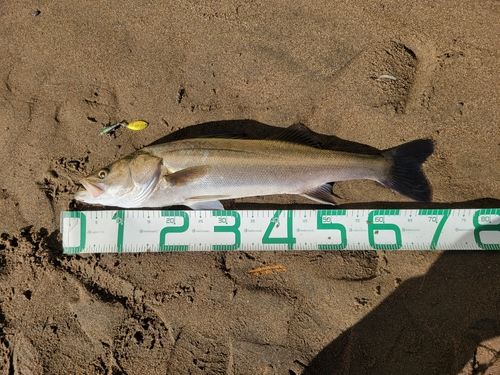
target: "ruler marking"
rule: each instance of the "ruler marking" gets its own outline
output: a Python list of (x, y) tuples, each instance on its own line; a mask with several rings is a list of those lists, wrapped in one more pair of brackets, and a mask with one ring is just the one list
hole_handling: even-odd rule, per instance
[(62, 212), (60, 219), (64, 253), (71, 254), (90, 252), (210, 251), (255, 250), (275, 251), (298, 250), (364, 250), (375, 249), (388, 250), (393, 249), (438, 250), (449, 249), (500, 250), (500, 209), (496, 208), (480, 209), (411, 209), (340, 210), (336, 209), (316, 210), (188, 211), (172, 210), (123, 210)]

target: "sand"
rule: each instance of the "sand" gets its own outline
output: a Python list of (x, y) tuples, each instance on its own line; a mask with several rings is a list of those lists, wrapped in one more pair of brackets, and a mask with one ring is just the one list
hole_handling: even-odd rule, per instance
[[(0, 3), (0, 150), (0, 374), (500, 374), (500, 257), (494, 253), (417, 251), (313, 252), (236, 252), (62, 256), (58, 214), (65, 210), (90, 209), (72, 200), (80, 178), (135, 150), (165, 137), (212, 132), (266, 134), (299, 121), (318, 133), (384, 149), (418, 138), (434, 138), (437, 150), (424, 167), (434, 191), (433, 204), (417, 204), (369, 180), (335, 184), (341, 207), (500, 207), (499, 66), (500, 7), (498, 1), (295, 1), (105, 1), (83, 2), (47, 0)], [(297, 208), (310, 202), (290, 196), (245, 199), (224, 203), (230, 209)], [(111, 139), (98, 133), (106, 123), (137, 119), (147, 120), (151, 125), (140, 133), (121, 128)], [(281, 265), (287, 271), (256, 275), (247, 271), (265, 265)], [(392, 75), (398, 80), (376, 78)]]

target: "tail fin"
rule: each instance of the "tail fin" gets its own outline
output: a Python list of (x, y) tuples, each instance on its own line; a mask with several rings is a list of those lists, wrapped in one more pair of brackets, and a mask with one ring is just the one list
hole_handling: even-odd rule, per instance
[(420, 139), (383, 151), (382, 155), (388, 159), (392, 159), (393, 164), (386, 179), (380, 182), (386, 186), (404, 195), (417, 201), (426, 202), (431, 201), (432, 190), (430, 185), (421, 168), (426, 159), (433, 153), (434, 147), (434, 142), (430, 139)]

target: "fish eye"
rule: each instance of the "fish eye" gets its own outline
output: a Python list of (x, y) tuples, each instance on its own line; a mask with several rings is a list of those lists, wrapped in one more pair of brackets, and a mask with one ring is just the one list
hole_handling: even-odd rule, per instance
[(107, 169), (103, 169), (98, 172), (99, 179), (103, 179), (108, 176), (109, 170)]

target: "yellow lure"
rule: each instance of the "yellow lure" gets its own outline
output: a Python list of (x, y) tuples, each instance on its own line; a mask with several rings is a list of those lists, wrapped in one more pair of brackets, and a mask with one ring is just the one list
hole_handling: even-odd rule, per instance
[(135, 131), (144, 130), (149, 125), (148, 122), (141, 120), (137, 120), (131, 122), (126, 125), (127, 128)]

